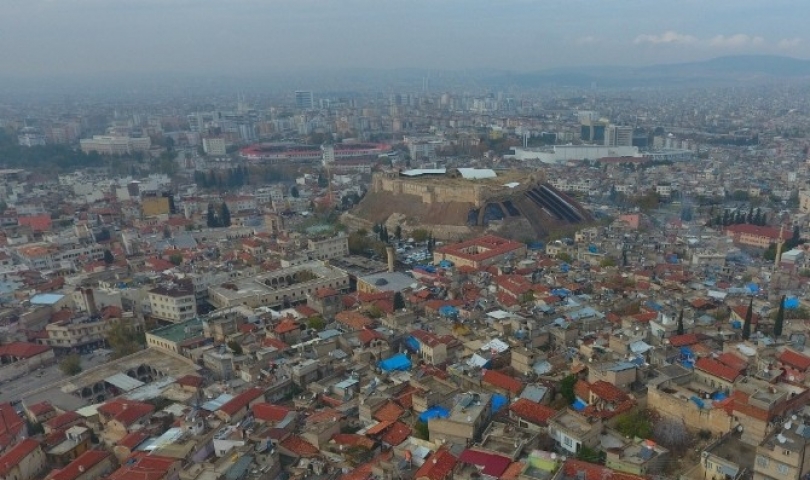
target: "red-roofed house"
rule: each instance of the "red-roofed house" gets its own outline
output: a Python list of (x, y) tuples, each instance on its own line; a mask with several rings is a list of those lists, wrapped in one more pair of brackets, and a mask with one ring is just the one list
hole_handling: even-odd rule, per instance
[(807, 372), (810, 367), (810, 357), (801, 354), (789, 349), (786, 349), (776, 358), (782, 363), (792, 367), (802, 372)]
[(73, 411), (67, 411), (52, 418), (44, 423), (43, 425), (45, 433), (49, 433), (60, 430), (65, 430), (70, 427), (78, 424), (84, 420), (79, 414)]
[(445, 447), (442, 447), (427, 458), (424, 463), (414, 474), (414, 480), (445, 480), (449, 479), (458, 461)]
[(28, 226), (34, 232), (43, 232), (50, 231), (52, 226), (52, 220), (49, 214), (22, 216), (18, 217), (18, 226)]
[(549, 407), (524, 398), (520, 398), (509, 406), (510, 416), (518, 421), (519, 426), (534, 431), (545, 431), (547, 427), (549, 419), (557, 413), (555, 410)]
[(523, 383), (515, 378), (500, 372), (493, 370), (486, 370), (482, 377), (482, 384), (499, 393), (502, 393), (508, 396), (518, 396), (524, 387)]
[(23, 439), (26, 433), (25, 422), (16, 412), (13, 406), (9, 403), (2, 403), (0, 406), (0, 451), (9, 446)]
[(278, 444), (280, 453), (289, 456), (296, 458), (311, 458), (320, 455), (320, 452), (318, 448), (297, 435), (289, 435)]
[(392, 424), (380, 438), (384, 445), (392, 447), (399, 445), (405, 441), (410, 436), (412, 432), (411, 428), (401, 422), (397, 421)]
[(45, 454), (40, 445), (36, 440), (30, 439), (25, 439), (15, 445), (6, 451), (0, 458), (0, 479), (5, 480), (31, 480), (38, 477), (48, 466)]
[(603, 466), (575, 459), (567, 459), (562, 468), (562, 472), (561, 480), (567, 480), (571, 479), (582, 480), (646, 480), (646, 477), (616, 471)]
[(54, 364), (55, 360), (54, 352), (49, 346), (25, 342), (12, 342), (0, 346), (0, 364), (5, 365), (14, 363), (18, 371), (32, 371), (41, 366)]
[(137, 452), (130, 457), (121, 467), (110, 474), (107, 480), (172, 480), (178, 478), (181, 467), (181, 461), (177, 459), (141, 452)]
[(491, 477), (500, 478), (501, 474), (507, 469), (513, 461), (508, 457), (474, 449), (467, 449), (460, 454), (459, 461), (462, 463), (475, 465), (483, 474)]
[(724, 389), (731, 390), (734, 383), (740, 375), (738, 371), (726, 365), (715, 359), (708, 357), (704, 357), (697, 360), (695, 364), (695, 376), (697, 380), (715, 389)]
[(419, 343), (419, 355), (429, 364), (436, 365), (440, 365), (446, 362), (448, 358), (449, 350), (459, 344), (458, 340), (451, 335), (446, 335), (440, 336), (433, 333), (422, 330), (413, 330), (410, 335)]
[(289, 413), (294, 412), (294, 410), (289, 408), (268, 403), (255, 403), (250, 407), (256, 421), (275, 424), (285, 419)]
[[(768, 248), (770, 244), (778, 241), (780, 237), (780, 229), (772, 227), (751, 225), (747, 224), (738, 224), (726, 227), (725, 230), (727, 236), (731, 237), (736, 244), (751, 246), (758, 248)], [(786, 232), (783, 237), (787, 238), (790, 234)]]
[(42, 423), (58, 415), (56, 410), (48, 401), (44, 401), (25, 407), (26, 414), (30, 421), (38, 423)]
[(113, 470), (115, 465), (115, 458), (109, 453), (102, 450), (90, 450), (83, 453), (77, 458), (62, 469), (52, 471), (46, 478), (46, 480), (96, 480), (105, 476)]
[(118, 398), (107, 402), (98, 408), (99, 418), (100, 422), (104, 427), (103, 437), (110, 442), (114, 442), (122, 438), (131, 432), (139, 430), (147, 424), (155, 409), (153, 405), (141, 402)]
[(265, 397), (264, 390), (256, 387), (252, 387), (241, 393), (223, 405), (214, 413), (225, 422), (230, 422), (243, 418), (254, 404), (260, 403), (265, 401)]

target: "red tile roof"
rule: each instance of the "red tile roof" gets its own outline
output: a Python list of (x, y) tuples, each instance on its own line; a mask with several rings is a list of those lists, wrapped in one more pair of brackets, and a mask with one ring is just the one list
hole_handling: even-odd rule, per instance
[(188, 374), (177, 379), (176, 383), (182, 386), (185, 386), (199, 388), (203, 383), (203, 378), (198, 375)]
[(739, 374), (737, 371), (712, 358), (704, 357), (697, 360), (695, 364), (695, 368), (708, 374), (725, 380), (731, 382), (735, 381)]
[(724, 352), (717, 357), (717, 360), (729, 367), (741, 373), (748, 365), (746, 361), (738, 356), (730, 352)]
[(121, 439), (116, 442), (117, 445), (128, 449), (131, 451), (135, 449), (139, 445), (149, 438), (149, 435), (145, 433), (140, 431), (136, 431), (128, 434)]
[(512, 462), (510, 458), (478, 450), (470, 449), (463, 451), (459, 458), (459, 462), (472, 464), (482, 468), (482, 473), (494, 477), (500, 477), (503, 472), (507, 469)]
[(31, 438), (23, 440), (4, 453), (0, 458), (0, 476), (5, 477), (10, 473), (11, 468), (15, 467), (24, 459), (39, 448), (40, 444)]
[(97, 465), (106, 459), (110, 457), (111, 454), (102, 450), (87, 450), (61, 470), (56, 470), (47, 477), (47, 480), (74, 480), (80, 476), (89, 469)]
[(616, 386), (606, 381), (600, 380), (590, 384), (590, 392), (606, 402), (621, 402), (627, 399), (628, 395)]
[(333, 435), (331, 440), (340, 445), (351, 446), (357, 446), (365, 448), (371, 450), (374, 446), (374, 441), (362, 435), (356, 434), (345, 434), (340, 433)]
[(396, 446), (402, 443), (411, 435), (412, 431), (410, 427), (401, 422), (398, 421), (393, 423), (390, 429), (380, 438), (382, 442), (392, 446)]
[(243, 408), (247, 407), (251, 402), (263, 396), (264, 392), (261, 388), (253, 387), (244, 391), (220, 407), (219, 411), (231, 416), (233, 416)]
[(296, 435), (291, 435), (282, 441), (281, 441), (279, 445), (294, 454), (304, 458), (317, 456), (321, 453), (318, 448), (300, 437)]
[(394, 424), (394, 421), (380, 421), (380, 422), (370, 427), (366, 431), (366, 435), (375, 435), (383, 432), (389, 427)]
[(4, 345), (0, 345), (0, 356), (5, 355), (24, 359), (31, 358), (51, 350), (48, 346), (25, 342), (12, 342)]
[(153, 405), (142, 402), (128, 400), (119, 398), (108, 402), (102, 405), (98, 408), (98, 412), (112, 420), (116, 420), (125, 426), (129, 426), (141, 419), (151, 414), (155, 408)]
[(564, 477), (585, 480), (645, 480), (645, 477), (616, 471), (606, 467), (574, 459), (567, 459), (562, 468)]
[(497, 388), (503, 389), (517, 395), (523, 390), (524, 386), (522, 382), (510, 376), (494, 370), (486, 370), (482, 378), (482, 381)]
[(557, 411), (549, 407), (524, 398), (520, 398), (515, 402), (511, 404), (509, 408), (514, 414), (523, 419), (536, 425), (542, 426), (546, 425), (549, 419), (557, 413)]
[(373, 418), (374, 418), (380, 421), (396, 421), (404, 414), (404, 410), (398, 405), (394, 401), (389, 401), (373, 414)]
[(28, 411), (35, 416), (39, 417), (39, 416), (55, 411), (54, 407), (47, 401), (43, 401), (27, 407)]
[(677, 335), (673, 336), (669, 338), (670, 345), (674, 347), (678, 347), (689, 346), (700, 342), (698, 335), (693, 333), (687, 333), (689, 334)]
[(250, 408), (257, 420), (276, 423), (282, 421), (288, 414), (294, 410), (289, 408), (268, 403), (256, 403)]
[(779, 355), (778, 360), (783, 363), (791, 366), (799, 370), (804, 371), (810, 369), (810, 357), (804, 355), (789, 349), (786, 349)]
[(445, 480), (449, 477), (458, 461), (446, 448), (442, 447), (429, 456), (424, 463), (414, 474), (414, 479), (419, 480), (423, 478), (430, 480)]
[(57, 430), (61, 428), (80, 421), (84, 418), (74, 411), (68, 411), (58, 415), (50, 419), (45, 422), (45, 426), (46, 426), (53, 430)]

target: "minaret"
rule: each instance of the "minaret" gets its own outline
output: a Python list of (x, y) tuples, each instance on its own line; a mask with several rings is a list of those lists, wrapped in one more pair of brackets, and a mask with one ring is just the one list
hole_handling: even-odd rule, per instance
[(780, 230), (779, 237), (777, 245), (776, 254), (774, 262), (774, 271), (778, 271), (781, 258), (782, 250), (784, 241), (783, 236), (784, 225), (780, 225)]

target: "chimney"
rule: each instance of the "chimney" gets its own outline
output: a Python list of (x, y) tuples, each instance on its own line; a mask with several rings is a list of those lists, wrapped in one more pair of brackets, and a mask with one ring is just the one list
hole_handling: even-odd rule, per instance
[(387, 255), (388, 271), (390, 273), (394, 272), (395, 256), (395, 251), (393, 247), (393, 246), (388, 245), (386, 248)]

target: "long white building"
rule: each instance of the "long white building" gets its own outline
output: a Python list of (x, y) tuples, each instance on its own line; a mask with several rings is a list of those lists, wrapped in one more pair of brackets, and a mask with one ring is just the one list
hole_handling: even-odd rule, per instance
[(538, 160), (544, 163), (555, 164), (569, 161), (594, 160), (609, 157), (642, 157), (639, 151), (638, 147), (628, 146), (577, 145), (559, 145), (550, 147), (533, 148), (511, 147), (514, 153), (505, 157), (517, 160)]

